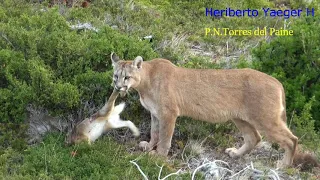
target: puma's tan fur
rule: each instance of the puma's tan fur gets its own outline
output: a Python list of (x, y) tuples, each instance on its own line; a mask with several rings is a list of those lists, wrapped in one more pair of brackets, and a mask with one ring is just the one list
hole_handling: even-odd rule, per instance
[(292, 165), (294, 155), (296, 150), (298, 139), (288, 128), (286, 124), (285, 97), (283, 86), (278, 80), (264, 73), (255, 70), (249, 69), (217, 70), (211, 69), (189, 69), (178, 67), (173, 64), (169, 61), (164, 59), (156, 59), (144, 62), (141, 56), (136, 57), (134, 61), (128, 61), (120, 60), (115, 54), (111, 54), (111, 58), (114, 68), (114, 82), (115, 88), (121, 91), (123, 96), (130, 87), (137, 90), (140, 96), (141, 103), (151, 114), (151, 137), (150, 142), (140, 141), (140, 146), (145, 149), (150, 151), (156, 147), (156, 153), (163, 155), (167, 155), (171, 145), (171, 141), (175, 126), (177, 116), (187, 116), (212, 123), (225, 122), (229, 120), (233, 121), (237, 127), (242, 132), (244, 139), (244, 143), (239, 149), (233, 148), (226, 149), (226, 153), (233, 157), (241, 156), (251, 151), (261, 140), (260, 132), (270, 140), (279, 144), (286, 151), (283, 158), (279, 165), (282, 167)]
[(132, 131), (135, 136), (139, 136), (140, 133), (137, 127), (130, 121), (124, 121), (120, 119), (119, 114), (123, 111), (124, 107), (124, 103), (120, 104), (115, 107), (114, 106), (115, 101), (118, 95), (119, 95), (119, 91), (114, 90), (104, 107), (103, 107), (91, 117), (84, 120), (74, 127), (71, 132), (67, 135), (66, 140), (66, 144), (73, 144), (85, 141), (89, 143), (93, 142), (103, 134), (106, 130), (114, 128), (128, 127)]

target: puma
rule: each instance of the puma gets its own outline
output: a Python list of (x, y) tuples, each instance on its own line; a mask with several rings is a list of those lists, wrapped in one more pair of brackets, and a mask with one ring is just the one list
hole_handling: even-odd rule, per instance
[(232, 157), (238, 157), (250, 152), (261, 140), (260, 132), (268, 139), (279, 144), (285, 151), (284, 156), (278, 165), (280, 167), (286, 167), (292, 165), (297, 146), (298, 138), (292, 134), (286, 124), (286, 109), (284, 88), (278, 80), (264, 73), (251, 69), (238, 69), (226, 70), (204, 69), (190, 69), (178, 67), (168, 60), (162, 59), (156, 59), (144, 62), (141, 56), (136, 57), (133, 61), (120, 60), (116, 54), (112, 53), (111, 59), (114, 70), (113, 81), (115, 88), (119, 90), (121, 96), (124, 96), (131, 87), (139, 93), (141, 103), (151, 114), (151, 138), (149, 142), (143, 141), (138, 145), (145, 150), (165, 156), (167, 155), (171, 145), (172, 136), (174, 131), (176, 120), (178, 116), (187, 116), (199, 120), (215, 123), (225, 122), (229, 120), (233, 121), (243, 135), (244, 143), (239, 149), (232, 147), (224, 151)]

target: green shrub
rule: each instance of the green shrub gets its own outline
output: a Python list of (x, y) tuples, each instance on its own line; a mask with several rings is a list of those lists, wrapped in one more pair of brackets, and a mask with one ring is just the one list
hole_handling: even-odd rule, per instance
[(57, 7), (41, 10), (42, 6), (30, 3), (22, 1), (4, 1), (0, 9), (0, 67), (0, 100), (1, 104), (0, 109), (0, 123), (23, 123), (27, 118), (26, 105), (31, 104), (37, 107), (45, 108), (50, 114), (66, 116), (82, 107), (84, 102), (91, 102), (96, 106), (100, 106), (104, 101), (106, 96), (110, 95), (112, 89), (111, 85), (112, 67), (110, 63), (110, 54), (114, 51), (121, 57), (125, 59), (132, 59), (140, 54), (147, 60), (157, 56), (147, 41), (139, 41), (138, 37), (132, 36), (124, 35), (103, 24), (97, 27), (100, 31), (80, 30), (71, 30), (69, 25), (81, 20), (88, 15), (88, 10), (81, 11), (77, 8), (63, 9)]
[[(67, 19), (68, 15), (62, 16), (57, 9), (53, 8), (43, 12), (36, 10), (31, 10), (32, 6), (20, 4), (20, 11), (17, 11), (14, 3), (6, 1), (5, 5), (0, 8), (3, 16), (7, 17), (8, 21), (2, 21), (0, 28), (2, 34), (6, 39), (2, 38), (0, 41), (1, 51), (0, 50), (1, 78), (2, 98), (14, 97), (17, 101), (23, 101), (22, 104), (11, 101), (7, 101), (8, 106), (18, 104), (22, 107), (29, 103), (35, 103), (36, 106), (43, 106), (52, 112), (56, 111), (58, 107), (67, 111), (79, 107), (80, 98), (87, 100), (92, 100), (101, 103), (102, 97), (110, 93), (111, 75), (112, 68), (110, 63), (109, 56), (112, 51), (116, 51), (119, 56), (128, 59), (133, 58), (138, 55), (142, 55), (146, 60), (156, 56), (156, 54), (147, 42), (139, 41), (135, 38), (122, 35), (114, 30), (107, 26), (101, 27), (100, 32), (88, 31), (72, 31), (68, 25)], [(23, 99), (16, 95), (21, 91), (31, 96)], [(6, 113), (14, 110), (21, 112), (25, 108), (7, 108)], [(10, 120), (8, 116), (3, 115), (0, 122), (4, 122)], [(13, 85), (16, 92), (10, 92), (5, 89), (13, 90)], [(75, 9), (68, 9), (69, 12), (79, 11)], [(99, 92), (96, 91), (100, 88)]]
[(305, 143), (303, 144), (314, 149), (317, 149), (320, 142), (318, 135), (315, 131), (315, 121), (312, 117), (310, 112), (313, 104), (314, 104), (315, 100), (314, 95), (310, 100), (310, 101), (305, 104), (299, 116), (294, 112), (293, 111), (292, 118), (292, 122), (294, 123), (294, 127), (293, 128), (297, 136), (301, 138), (299, 139)]
[(29, 127), (24, 124), (18, 123), (0, 123), (0, 156), (2, 155), (5, 150), (6, 149), (10, 147), (20, 151), (24, 150), (27, 146), (27, 144), (25, 140), (27, 127)]
[[(1, 102), (0, 110), (1, 108), (0, 115), (0, 123), (9, 122), (16, 123), (14, 122), (19, 122), (23, 121), (26, 117), (25, 111), (25, 107), (32, 97), (32, 90), (27, 84), (24, 80), (27, 79), (26, 73), (25, 62), (22, 57), (21, 54), (10, 50), (2, 49), (0, 52), (0, 62), (1, 66), (0, 73), (1, 76), (0, 81), (0, 104)], [(17, 61), (14, 61), (16, 57)]]

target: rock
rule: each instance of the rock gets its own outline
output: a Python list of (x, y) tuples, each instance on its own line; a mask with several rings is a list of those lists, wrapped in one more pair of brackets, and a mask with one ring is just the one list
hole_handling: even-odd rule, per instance
[(45, 134), (50, 131), (54, 131), (63, 132), (68, 127), (68, 123), (60, 118), (49, 116), (47, 112), (42, 109), (38, 109), (31, 106), (30, 105), (27, 109), (29, 113), (29, 117), (27, 120), (28, 124), (29, 122), (29, 127), (27, 131), (27, 136), (28, 134), (27, 140), (28, 144), (32, 144), (40, 142)]

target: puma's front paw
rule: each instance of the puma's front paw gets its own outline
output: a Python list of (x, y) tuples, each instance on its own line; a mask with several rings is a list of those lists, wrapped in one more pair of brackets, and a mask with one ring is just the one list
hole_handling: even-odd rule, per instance
[(239, 157), (238, 150), (235, 148), (228, 148), (225, 150), (225, 154), (226, 152), (230, 157), (235, 158), (235, 157)]
[(148, 145), (150, 144), (146, 141), (141, 141), (139, 144), (139, 148), (143, 150), (144, 151), (148, 151), (149, 149)]
[(158, 154), (156, 150), (151, 150), (149, 153), (149, 155), (157, 155)]
[(149, 150), (149, 143), (146, 141), (141, 141), (139, 144), (139, 148), (140, 148), (144, 151), (149, 151), (148, 154), (151, 155), (157, 155), (158, 154), (156, 150)]

